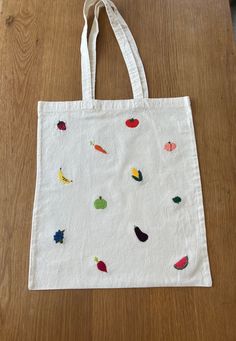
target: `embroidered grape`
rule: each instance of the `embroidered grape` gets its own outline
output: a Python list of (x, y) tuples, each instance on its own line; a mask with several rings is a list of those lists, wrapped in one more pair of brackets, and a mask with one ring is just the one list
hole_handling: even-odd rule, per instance
[(66, 230), (58, 230), (54, 235), (54, 240), (57, 244), (58, 242), (63, 243), (64, 235), (64, 231)]

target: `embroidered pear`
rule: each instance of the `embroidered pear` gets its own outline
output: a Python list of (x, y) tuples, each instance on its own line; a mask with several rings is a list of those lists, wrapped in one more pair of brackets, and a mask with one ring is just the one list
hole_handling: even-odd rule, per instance
[(103, 196), (99, 196), (99, 198), (94, 201), (94, 207), (97, 209), (105, 209), (107, 206), (107, 202), (106, 200), (101, 197)]

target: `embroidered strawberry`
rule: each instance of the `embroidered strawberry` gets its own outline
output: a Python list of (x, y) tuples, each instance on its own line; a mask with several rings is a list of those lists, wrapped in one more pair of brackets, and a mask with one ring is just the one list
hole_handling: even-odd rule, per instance
[(132, 118), (130, 119), (129, 119), (125, 122), (127, 127), (132, 128), (134, 128), (138, 126), (139, 124), (139, 120), (137, 119)]
[(94, 143), (95, 142), (90, 141), (90, 143), (94, 148), (96, 150), (102, 153), (107, 154), (108, 154), (106, 150), (101, 147), (101, 146)]
[(66, 123), (63, 121), (59, 121), (57, 124), (57, 128), (60, 130), (66, 130)]
[(172, 142), (169, 141), (169, 142), (165, 144), (164, 149), (167, 151), (174, 151), (172, 150), (176, 149), (176, 144)]
[(98, 271), (99, 270), (103, 272), (108, 272), (106, 266), (106, 264), (102, 261), (97, 258), (99, 257), (95, 257), (94, 259), (97, 264)]
[(180, 270), (182, 270), (187, 267), (188, 263), (188, 256), (186, 256), (184, 257), (178, 261), (178, 262), (174, 264), (175, 269)]

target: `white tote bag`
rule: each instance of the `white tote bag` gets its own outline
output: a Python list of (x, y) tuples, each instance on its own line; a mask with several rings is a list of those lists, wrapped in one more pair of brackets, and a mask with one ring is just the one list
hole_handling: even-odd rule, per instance
[[(190, 102), (188, 97), (158, 99), (149, 99), (144, 69), (135, 42), (125, 22), (112, 2), (108, 0), (93, 1), (85, 1), (84, 10), (85, 25), (82, 34), (81, 47), (82, 80), (83, 100), (70, 102), (38, 102), (37, 176), (32, 228), (29, 279), (29, 289), (110, 288), (174, 286), (203, 286), (208, 287), (212, 285), (207, 249), (203, 205), (198, 161)], [(95, 100), (96, 40), (99, 31), (98, 22), (99, 9), (104, 6), (126, 64), (130, 79), (134, 98), (129, 100)], [(87, 43), (87, 17), (89, 8), (95, 4), (93, 25)]]

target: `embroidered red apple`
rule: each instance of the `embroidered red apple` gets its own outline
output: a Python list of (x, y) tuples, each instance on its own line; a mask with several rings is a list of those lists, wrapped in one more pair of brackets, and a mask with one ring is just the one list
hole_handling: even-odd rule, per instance
[(138, 126), (139, 124), (139, 120), (134, 118), (130, 118), (132, 119), (129, 119), (125, 122), (127, 127), (132, 128), (134, 128)]
[(103, 272), (107, 272), (107, 268), (105, 263), (102, 261), (97, 258), (99, 257), (95, 257), (94, 259), (97, 264), (98, 271), (99, 270)]
[(60, 130), (66, 130), (66, 123), (63, 121), (59, 121), (57, 124), (57, 128)]

